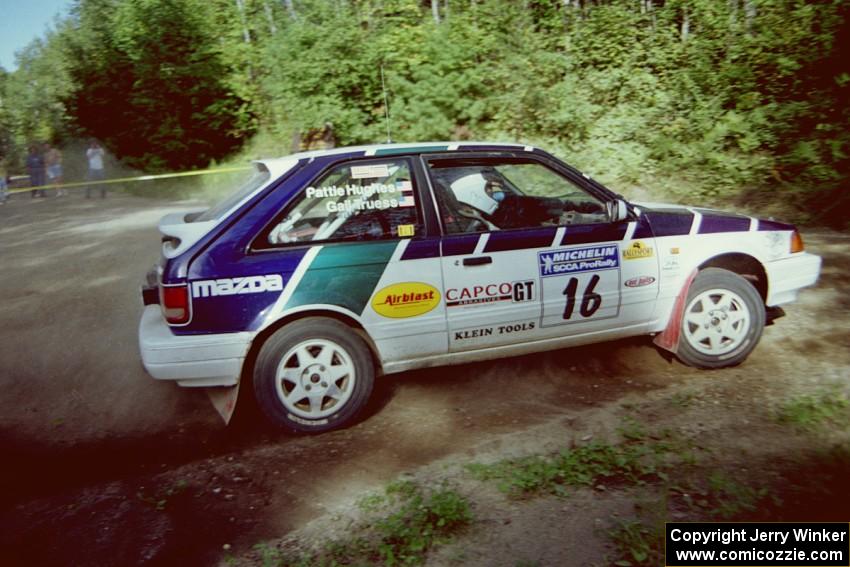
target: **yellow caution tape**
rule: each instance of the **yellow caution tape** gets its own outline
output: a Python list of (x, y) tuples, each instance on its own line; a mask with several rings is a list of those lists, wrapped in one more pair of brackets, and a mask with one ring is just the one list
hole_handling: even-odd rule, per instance
[(36, 190), (59, 188), (88, 187), (110, 184), (140, 181), (144, 181), (173, 178), (226, 173), (250, 170), (250, 166), (222, 168), (186, 172), (119, 178), (96, 181), (86, 181), (58, 184), (53, 184), (11, 189), (7, 190), (10, 194), (28, 192)]

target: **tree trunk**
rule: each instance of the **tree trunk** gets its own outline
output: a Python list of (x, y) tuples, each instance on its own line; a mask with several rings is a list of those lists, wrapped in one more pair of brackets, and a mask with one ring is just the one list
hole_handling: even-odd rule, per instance
[(689, 14), (686, 7), (683, 14), (683, 18), (681, 26), (681, 41), (686, 42), (688, 38), (689, 34)]
[(247, 22), (244, 9), (244, 0), (235, 0), (238, 12), (239, 12), (240, 18), (242, 24), (243, 38), (245, 43), (249, 44), (251, 43), (251, 39), (249, 30), (247, 26)]
[(293, 0), (283, 0), (283, 3), (286, 9), (289, 16), (292, 20), (297, 20), (297, 14), (294, 7)]
[(432, 15), (436, 24), (439, 25), (440, 23), (439, 4), (439, 0), (431, 0)]
[(754, 21), (757, 15), (757, 7), (752, 0), (744, 0), (744, 10), (745, 14), (746, 30), (748, 35), (752, 35), (753, 31), (753, 27)]
[(728, 0), (729, 20), (729, 26), (730, 30), (734, 31), (737, 25), (738, 14), (739, 0)]
[(263, 5), (265, 13), (269, 23), (270, 31), (271, 35), (275, 35), (277, 32), (277, 28), (274, 19), (274, 15), (271, 7), (266, 0), (263, 0)]

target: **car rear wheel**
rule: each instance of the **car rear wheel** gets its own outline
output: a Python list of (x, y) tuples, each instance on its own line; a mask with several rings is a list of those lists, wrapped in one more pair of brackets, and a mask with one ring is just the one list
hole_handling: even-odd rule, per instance
[(682, 319), (681, 334), (677, 356), (687, 365), (704, 368), (716, 368), (734, 366), (744, 361), (757, 344), (763, 331), (765, 319), (765, 308), (760, 296), (752, 284), (742, 277), (732, 272), (716, 268), (708, 268), (699, 272), (690, 287)]
[(321, 432), (341, 427), (351, 422), (367, 402), (372, 390), (374, 379), (374, 365), (368, 348), (364, 341), (347, 326), (333, 319), (319, 318), (308, 318), (296, 321), (283, 327), (271, 336), (262, 347), (256, 362), (253, 380), (256, 399), (263, 413), (277, 424), (287, 429), (299, 432)]

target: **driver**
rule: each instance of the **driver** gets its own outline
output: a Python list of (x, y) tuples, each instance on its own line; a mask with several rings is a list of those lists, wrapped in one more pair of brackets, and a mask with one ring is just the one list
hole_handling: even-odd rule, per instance
[(458, 201), (475, 209), (490, 229), (526, 228), (556, 224), (563, 210), (563, 206), (559, 199), (528, 196), (517, 193), (515, 189), (509, 188), (505, 179), (496, 170), (484, 169), (478, 172), (457, 179), (451, 186)]
[(459, 203), (468, 205), (486, 216), (492, 215), (496, 210), (505, 196), (502, 190), (499, 197), (494, 197), (494, 192), (491, 184), (481, 172), (463, 176), (451, 184), (451, 189)]

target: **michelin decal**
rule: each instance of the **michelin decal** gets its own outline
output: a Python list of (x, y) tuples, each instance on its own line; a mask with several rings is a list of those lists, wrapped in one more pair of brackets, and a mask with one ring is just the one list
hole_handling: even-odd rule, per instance
[(538, 253), (539, 270), (541, 277), (555, 276), (600, 270), (619, 268), (619, 260), (618, 247), (614, 245), (602, 245)]

